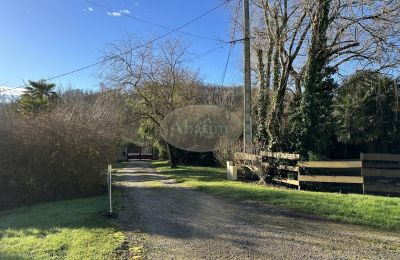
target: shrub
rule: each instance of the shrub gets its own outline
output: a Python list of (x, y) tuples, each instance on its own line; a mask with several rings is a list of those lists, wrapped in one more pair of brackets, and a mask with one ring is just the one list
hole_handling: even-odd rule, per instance
[(232, 144), (228, 145), (224, 144), (226, 143), (221, 142), (218, 149), (214, 151), (214, 155), (216, 159), (222, 166), (226, 166), (226, 162), (229, 161), (234, 161), (234, 154), (238, 152), (242, 152), (242, 145), (243, 147), (242, 141), (239, 140)]
[(123, 118), (112, 94), (100, 94), (89, 100), (80, 98), (84, 96), (75, 95), (63, 101), (51, 111), (39, 114), (31, 118), (22, 117), (15, 109), (12, 104), (3, 105), (0, 109), (0, 208), (5, 208), (37, 202), (91, 195), (95, 195), (104, 191), (106, 178), (102, 173), (108, 163), (114, 162), (118, 144), (122, 136), (122, 126)]

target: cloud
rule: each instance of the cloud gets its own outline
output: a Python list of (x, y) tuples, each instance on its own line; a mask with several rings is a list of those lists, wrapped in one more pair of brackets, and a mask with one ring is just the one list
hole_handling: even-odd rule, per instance
[(123, 15), (129, 15), (130, 13), (131, 12), (127, 9), (125, 9), (121, 10), (112, 12), (107, 12), (107, 15), (115, 17), (119, 17)]
[(126, 14), (126, 15), (130, 14), (130, 11), (126, 9), (118, 11), (122, 14)]
[(9, 87), (1, 86), (0, 87), (0, 96), (18, 96), (22, 95), (25, 91), (25, 89), (23, 88), (14, 89)]
[(94, 12), (94, 9), (90, 7), (86, 7), (88, 8), (84, 8), (83, 11), (86, 12)]
[(120, 12), (107, 12), (107, 15), (115, 17), (118, 17), (122, 15)]

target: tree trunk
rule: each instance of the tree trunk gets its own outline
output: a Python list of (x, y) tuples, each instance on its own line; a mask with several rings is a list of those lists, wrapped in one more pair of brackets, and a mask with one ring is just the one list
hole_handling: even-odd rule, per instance
[(322, 120), (326, 120), (323, 109), (324, 103), (323, 97), (326, 90), (324, 84), (324, 80), (327, 76), (326, 70), (328, 64), (327, 33), (329, 22), (329, 13), (331, 0), (318, 0), (316, 6), (316, 12), (313, 18), (312, 25), (311, 44), (309, 49), (306, 73), (304, 79), (304, 91), (300, 105), (301, 121), (302, 122), (299, 139), (299, 149), (304, 156), (311, 152), (318, 155), (322, 155), (321, 150), (323, 153), (324, 140), (327, 134), (320, 128)]
[(169, 160), (169, 162), (171, 169), (176, 168), (176, 162), (173, 152), (173, 150), (170, 144), (168, 142), (167, 145), (167, 149)]
[(259, 80), (260, 84), (257, 103), (257, 137), (258, 141), (265, 142), (267, 136), (266, 129), (266, 123), (268, 103), (268, 93), (264, 62), (263, 61), (263, 52), (260, 48), (257, 52), (258, 60), (258, 66)]
[[(280, 47), (281, 41), (278, 39), (274, 41), (276, 45), (273, 58), (273, 87), (271, 104), (270, 109), (270, 114), (268, 120), (267, 127), (267, 131), (269, 140), (268, 145), (268, 150), (273, 151), (277, 150), (277, 146), (279, 143), (279, 135), (280, 131), (279, 131), (281, 120), (281, 113), (283, 105), (283, 101), (285, 89), (282, 90), (280, 85), (281, 73), (281, 64), (279, 59), (280, 55), (281, 45)], [(280, 33), (278, 30), (277, 33), (278, 37)]]

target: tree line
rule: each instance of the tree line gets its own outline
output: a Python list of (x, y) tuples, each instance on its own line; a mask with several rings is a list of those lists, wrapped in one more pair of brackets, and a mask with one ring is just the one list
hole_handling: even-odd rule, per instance
[[(398, 128), (397, 114), (399, 109), (397, 98), (400, 91), (393, 76), (399, 64), (400, 16), (400, 2), (377, 0), (346, 1), (336, 0), (253, 0), (252, 29), (253, 74), (259, 90), (255, 109), (256, 119), (255, 134), (257, 141), (263, 143), (265, 148), (271, 151), (289, 151), (298, 152), (308, 159), (350, 155), (345, 151), (338, 151), (336, 144), (345, 150), (349, 146), (352, 151), (365, 149), (377, 152), (398, 152), (399, 138), (396, 132)], [(343, 73), (354, 75), (344, 77)], [(240, 17), (234, 23), (240, 23)]]

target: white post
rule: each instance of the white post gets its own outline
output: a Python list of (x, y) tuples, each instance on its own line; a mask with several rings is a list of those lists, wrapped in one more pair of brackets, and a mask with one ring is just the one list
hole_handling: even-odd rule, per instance
[(234, 165), (233, 161), (227, 161), (227, 179), (230, 180), (237, 180), (237, 166), (234, 166)]
[(227, 161), (227, 179), (230, 180), (231, 178), (231, 173), (230, 168), (232, 164), (233, 166), (233, 162), (231, 161)]
[(113, 213), (112, 208), (112, 167), (110, 163), (108, 166), (108, 184), (109, 206), (109, 213)]

